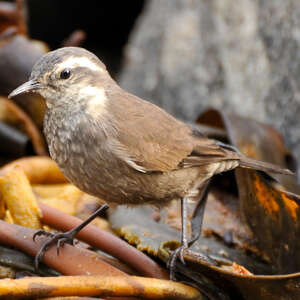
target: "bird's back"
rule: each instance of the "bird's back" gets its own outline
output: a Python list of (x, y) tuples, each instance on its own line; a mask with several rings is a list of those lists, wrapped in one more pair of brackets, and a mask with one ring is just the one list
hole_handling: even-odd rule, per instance
[(183, 165), (185, 159), (193, 154), (197, 155), (216, 156), (225, 156), (226, 154), (223, 150), (214, 140), (206, 138), (200, 134), (195, 134), (194, 130), (189, 126), (178, 120), (157, 106), (151, 103), (123, 91), (108, 95), (111, 100), (109, 109), (112, 113), (118, 129), (117, 139), (124, 148), (125, 151), (130, 154), (135, 163), (141, 166), (146, 170), (167, 171), (178, 169)]

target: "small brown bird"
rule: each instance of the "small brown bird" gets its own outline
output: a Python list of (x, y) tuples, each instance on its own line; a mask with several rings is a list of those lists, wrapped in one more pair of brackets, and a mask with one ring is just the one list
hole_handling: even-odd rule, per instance
[[(207, 138), (184, 123), (176, 119), (160, 108), (121, 89), (108, 73), (104, 64), (93, 54), (83, 48), (67, 47), (44, 54), (34, 66), (29, 80), (11, 93), (10, 97), (27, 92), (36, 92), (45, 98), (47, 108), (44, 123), (44, 131), (48, 144), (51, 157), (55, 160), (66, 177), (74, 184), (85, 192), (102, 198), (109, 202), (128, 205), (151, 204), (158, 206), (164, 206), (174, 199), (181, 199), (183, 208), (182, 215), (182, 245), (171, 257), (171, 267), (173, 268), (176, 259), (188, 245), (185, 227), (186, 223), (186, 213), (185, 204), (187, 199), (199, 197), (199, 189), (209, 179), (216, 174), (240, 167), (286, 174), (293, 174), (289, 170), (248, 158), (220, 143), (212, 139)], [(37, 265), (44, 250), (53, 242), (72, 242), (75, 234), (87, 223), (98, 214), (99, 210), (78, 228), (57, 236), (44, 245), (36, 258)]]

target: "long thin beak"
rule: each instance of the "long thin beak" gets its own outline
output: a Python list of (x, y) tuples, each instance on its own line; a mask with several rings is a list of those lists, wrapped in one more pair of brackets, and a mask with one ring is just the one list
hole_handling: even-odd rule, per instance
[(41, 88), (42, 86), (38, 81), (34, 80), (29, 80), (14, 90), (9, 94), (8, 98), (11, 98), (24, 93), (33, 92)]

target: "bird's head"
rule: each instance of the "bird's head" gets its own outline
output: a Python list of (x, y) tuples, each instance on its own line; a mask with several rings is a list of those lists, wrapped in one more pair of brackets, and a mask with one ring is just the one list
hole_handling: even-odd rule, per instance
[(29, 80), (10, 93), (9, 97), (11, 98), (20, 94), (32, 92), (40, 94), (46, 101), (47, 107), (49, 108), (62, 102), (67, 101), (71, 104), (76, 105), (76, 102), (90, 102), (96, 104), (103, 104), (106, 98), (105, 93), (105, 87), (113, 82), (108, 73), (104, 64), (92, 53), (82, 48), (76, 47), (65, 47), (48, 53), (42, 56), (35, 64), (32, 70)]

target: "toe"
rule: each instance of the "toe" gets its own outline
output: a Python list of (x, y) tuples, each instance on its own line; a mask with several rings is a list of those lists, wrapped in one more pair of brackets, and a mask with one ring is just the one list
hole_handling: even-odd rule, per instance
[(167, 263), (167, 267), (170, 271), (170, 278), (171, 280), (175, 280), (175, 275), (176, 263), (178, 258), (180, 259), (181, 263), (185, 265), (184, 254), (185, 249), (187, 249), (187, 247), (185, 246), (180, 246), (180, 247), (174, 250), (172, 254), (171, 254), (169, 259)]
[(35, 260), (34, 262), (35, 266), (35, 270), (38, 271), (39, 267), (39, 263), (40, 263), (46, 250), (53, 244), (53, 237), (52, 239), (44, 243), (40, 249), (39, 250), (36, 256), (35, 255)]
[(39, 236), (43, 235), (48, 236), (53, 236), (53, 234), (49, 232), (44, 231), (44, 230), (41, 229), (37, 231), (33, 234), (33, 241), (35, 241), (36, 237)]
[(184, 258), (184, 252), (186, 249), (186, 247), (182, 246), (181, 248), (180, 246), (178, 253), (179, 251), (179, 256), (178, 254), (180, 261), (183, 262), (181, 263), (185, 265), (186, 264)]
[(64, 244), (64, 240), (62, 239), (58, 239), (57, 242), (56, 246), (57, 254), (58, 255), (59, 255), (60, 247), (62, 247)]

